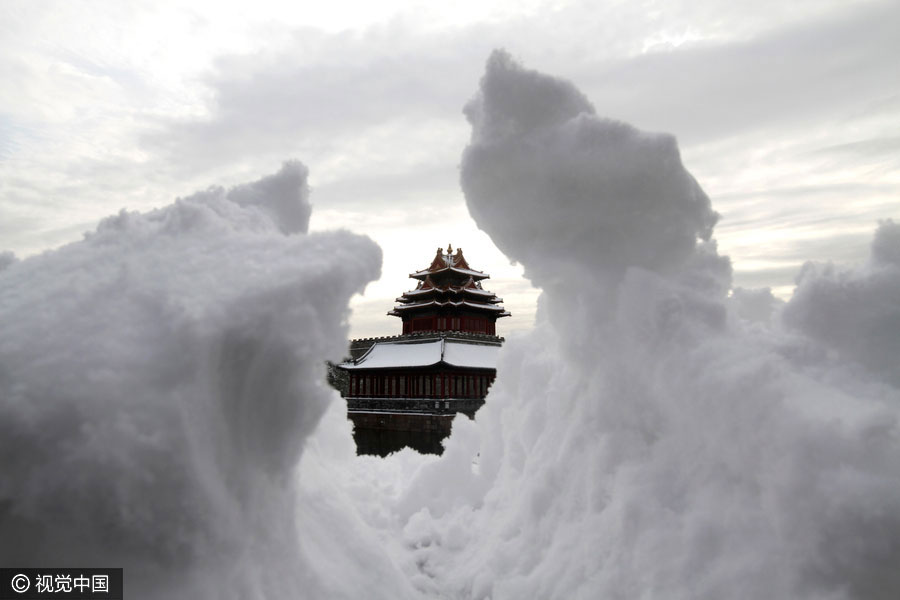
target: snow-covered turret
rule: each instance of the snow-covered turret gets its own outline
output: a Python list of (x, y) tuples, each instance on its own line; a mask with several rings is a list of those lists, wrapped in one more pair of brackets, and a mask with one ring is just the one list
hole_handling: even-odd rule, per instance
[(354, 422), (354, 436), (361, 453), (386, 454), (408, 444), (424, 452), (442, 452), (440, 440), (449, 434), (453, 417), (459, 412), (472, 417), (482, 405), (496, 374), (497, 359), (503, 339), (496, 335), (495, 320), (510, 314), (500, 305), (502, 299), (482, 288), (481, 282), (490, 277), (486, 273), (472, 269), (460, 250), (448, 246), (446, 252), (439, 248), (429, 267), (409, 275), (417, 281), (417, 287), (397, 298), (398, 305), (387, 314), (402, 318), (404, 333), (391, 337), (351, 340), (351, 359), (337, 366), (342, 384), (338, 386), (348, 403), (348, 417)]
[(483, 289), (481, 281), (489, 278), (489, 274), (472, 269), (468, 264), (460, 247), (454, 252), (449, 244), (446, 252), (438, 247), (435, 257), (428, 268), (410, 274), (410, 278), (418, 280), (417, 287), (396, 299), (399, 304), (387, 314), (402, 318), (404, 334), (428, 331), (454, 331), (495, 335), (496, 331), (495, 324), (498, 318), (511, 315), (500, 304), (503, 300), (491, 292)]

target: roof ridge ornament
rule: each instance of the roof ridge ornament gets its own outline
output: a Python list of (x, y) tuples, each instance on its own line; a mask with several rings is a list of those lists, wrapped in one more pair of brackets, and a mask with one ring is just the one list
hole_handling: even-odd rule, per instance
[(465, 259), (463, 255), (462, 248), (458, 247), (454, 259), (454, 266), (461, 269), (472, 270)]
[(436, 253), (435, 257), (432, 262), (430, 266), (425, 270), (429, 271), (435, 271), (444, 268), (445, 266), (443, 251), (441, 247), (438, 247)]

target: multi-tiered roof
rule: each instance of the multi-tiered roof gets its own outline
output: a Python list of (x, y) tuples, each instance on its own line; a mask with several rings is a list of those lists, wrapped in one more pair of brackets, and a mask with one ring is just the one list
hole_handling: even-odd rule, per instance
[(396, 299), (399, 304), (387, 314), (403, 319), (403, 334), (424, 331), (457, 331), (495, 335), (495, 319), (511, 315), (500, 305), (502, 299), (482, 288), (481, 281), (487, 279), (489, 275), (470, 268), (459, 247), (454, 255), (451, 245), (445, 252), (439, 247), (430, 266), (423, 270), (409, 274), (411, 278), (418, 280), (417, 287)]

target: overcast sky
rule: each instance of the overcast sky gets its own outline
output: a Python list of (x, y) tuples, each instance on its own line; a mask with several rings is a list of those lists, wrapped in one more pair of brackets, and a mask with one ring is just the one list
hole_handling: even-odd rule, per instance
[(783, 297), (790, 295), (797, 270), (805, 260), (861, 261), (878, 219), (900, 216), (900, 3), (863, 1), (643, 2), (372, 2), (284, 3), (258, 0), (239, 7), (220, 2), (45, 2), (6, 0), (0, 9), (0, 248), (24, 257), (80, 238), (103, 217), (121, 209), (148, 210), (213, 184), (232, 185), (278, 171), (283, 160), (296, 157), (310, 168), (313, 231), (341, 227), (370, 235), (384, 250), (383, 278), (354, 303), (353, 336), (399, 333), (399, 322), (385, 315), (396, 296), (412, 286), (406, 275), (427, 265), (438, 245), (462, 246), (472, 266), (493, 274), (486, 287), (504, 297), (515, 317), (502, 321), (501, 333), (530, 326), (536, 293), (469, 218), (459, 186), (459, 156), (471, 133), (461, 109), (475, 91), (490, 50), (502, 46), (526, 66), (572, 80), (595, 105), (597, 113), (678, 137), (684, 161), (722, 216), (715, 233), (722, 253), (733, 257), (737, 286), (770, 286)]

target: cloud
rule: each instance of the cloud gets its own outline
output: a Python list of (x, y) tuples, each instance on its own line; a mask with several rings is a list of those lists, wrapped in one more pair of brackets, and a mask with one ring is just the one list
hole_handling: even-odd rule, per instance
[(881, 222), (875, 234), (871, 249), (871, 259), (873, 264), (879, 267), (900, 267), (900, 224), (895, 223), (892, 219), (888, 219)]
[[(293, 27), (286, 42), (257, 52), (222, 54), (201, 80), (211, 94), (206, 117), (160, 118), (161, 129), (142, 136), (146, 148), (188, 159), (194, 165), (207, 165), (274, 151), (316, 149), (334, 151), (348, 139), (360, 140), (375, 128), (391, 122), (429, 121), (454, 115), (478, 72), (472, 67), (492, 46), (500, 44), (547, 67), (564, 69), (598, 99), (601, 112), (654, 129), (677, 131), (682, 139), (692, 142), (757, 130), (782, 128), (855, 106), (863, 99), (887, 97), (895, 42), (888, 25), (895, 9), (890, 3), (862, 6), (816, 6), (815, 14), (802, 19), (790, 14), (767, 22), (754, 22), (755, 8), (736, 6), (733, 14), (723, 15), (712, 6), (696, 5), (694, 11), (710, 18), (705, 24), (681, 22), (690, 15), (674, 11), (654, 19), (630, 7), (601, 8), (585, 2), (559, 9), (538, 8), (532, 17), (470, 23), (458, 27), (424, 28), (412, 14), (362, 29), (329, 34), (309, 27)], [(661, 34), (681, 35), (686, 30), (695, 31), (700, 41), (642, 53), (639, 41)], [(600, 38), (604, 46), (586, 46), (583, 40)], [(667, 98), (666, 111), (659, 110), (658, 98)]]
[[(456, 109), (465, 97), (467, 79), (475, 79), (478, 50), (464, 47), (474, 37), (471, 32), (460, 36), (437, 35), (435, 39), (426, 38), (399, 24), (374, 27), (363, 33), (326, 34), (310, 29), (296, 29), (288, 48), (250, 55), (220, 56), (204, 80), (213, 97), (208, 118), (159, 119), (160, 130), (144, 135), (144, 146), (166, 155), (188, 156), (192, 164), (203, 165), (289, 149), (317, 155), (346, 151), (346, 144), (358, 144), (387, 127), (395, 138), (385, 143), (402, 143), (405, 136), (422, 132), (407, 125), (414, 122), (434, 128), (458, 113)], [(435, 150), (412, 147), (408, 151), (422, 160)], [(453, 77), (435, 77), (439, 73), (454, 73)], [(449, 52), (448, 45), (460, 51)], [(211, 155), (198, 149), (211, 149)]]
[[(650, 52), (623, 60), (599, 62), (577, 73), (584, 86), (597, 98), (600, 110), (654, 130), (677, 131), (682, 142), (691, 144), (764, 129), (779, 134), (825, 119), (859, 117), (858, 111), (868, 109), (873, 99), (885, 100), (899, 93), (889, 57), (900, 51), (900, 45), (889, 24), (898, 17), (895, 3), (877, 3), (810, 18), (766, 31), (744, 40), (711, 41), (682, 47), (675, 51)], [(665, 109), (661, 111), (659, 99), (665, 98)]]

